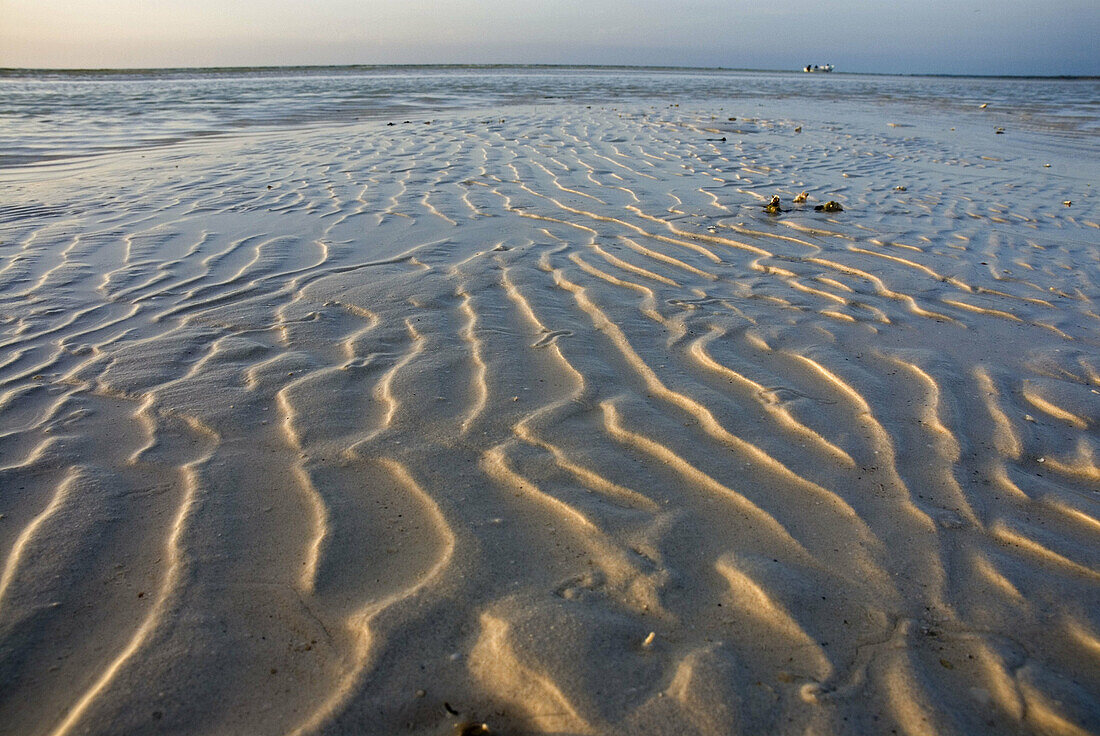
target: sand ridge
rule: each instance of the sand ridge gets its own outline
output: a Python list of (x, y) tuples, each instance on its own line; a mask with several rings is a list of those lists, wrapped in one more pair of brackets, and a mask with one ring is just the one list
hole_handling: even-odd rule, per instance
[[(494, 733), (1088, 733), (1100, 730), (1100, 560), (1097, 556), (1100, 404), (1099, 213), (1079, 179), (1045, 172), (1027, 145), (993, 152), (988, 143), (935, 131), (861, 130), (807, 118), (736, 120), (700, 105), (675, 108), (555, 106), (448, 114), (407, 125), (364, 124), (208, 141), (3, 173), (12, 200), (48, 215), (4, 219), (0, 250), (0, 733), (449, 733), (456, 722), (487, 722)], [(790, 211), (774, 217), (760, 206), (776, 193)], [(844, 213), (813, 212), (826, 199), (842, 201)]]

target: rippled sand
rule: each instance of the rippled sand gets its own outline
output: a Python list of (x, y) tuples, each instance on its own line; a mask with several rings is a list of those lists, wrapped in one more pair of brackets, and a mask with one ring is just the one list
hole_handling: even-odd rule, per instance
[[(506, 734), (1011, 733), (1075, 734), (1100, 731), (1100, 290), (1094, 162), (1069, 174), (1072, 152), (1045, 169), (1042, 150), (940, 128), (826, 125), (810, 118), (729, 121), (741, 111), (637, 106), (532, 108), (221, 139), (4, 173), (0, 273), (0, 732), (14, 734), (225, 733), (446, 734), (465, 722)], [(790, 211), (771, 217), (760, 205), (776, 193)], [(812, 208), (832, 198), (846, 209), (831, 215)]]

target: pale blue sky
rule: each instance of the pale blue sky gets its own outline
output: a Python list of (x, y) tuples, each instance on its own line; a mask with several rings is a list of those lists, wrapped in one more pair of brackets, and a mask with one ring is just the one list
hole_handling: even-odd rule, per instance
[(870, 2), (865, 0), (687, 0), (680, 2), (605, 0), (359, 0), (0, 0), (0, 67), (110, 67), (388, 63), (550, 63), (688, 65), (794, 69), (805, 64), (832, 62), (843, 71), (928, 73), (1100, 74), (1100, 0), (912, 0)]

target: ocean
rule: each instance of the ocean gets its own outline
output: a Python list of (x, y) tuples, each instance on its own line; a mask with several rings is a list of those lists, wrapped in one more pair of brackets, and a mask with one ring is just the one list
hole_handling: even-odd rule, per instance
[(951, 116), (961, 110), (988, 104), (987, 122), (997, 125), (1011, 124), (1057, 137), (1100, 135), (1100, 83), (1099, 79), (901, 76), (678, 69), (554, 67), (298, 67), (294, 68), (58, 71), (0, 70), (0, 167), (179, 142), (203, 136), (232, 134), (250, 130), (384, 118), (397, 120), (449, 110), (563, 102), (591, 104), (709, 100), (718, 103), (775, 103), (781, 101), (821, 105), (853, 103), (872, 113), (888, 105)]

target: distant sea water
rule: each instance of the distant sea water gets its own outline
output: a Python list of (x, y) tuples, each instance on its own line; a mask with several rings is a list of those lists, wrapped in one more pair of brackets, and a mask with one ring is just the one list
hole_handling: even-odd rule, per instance
[(987, 104), (996, 111), (1012, 110), (1014, 121), (1034, 130), (1071, 137), (1100, 135), (1100, 78), (1006, 78), (824, 74), (660, 68), (443, 66), (439, 67), (342, 67), (52, 71), (38, 70), (0, 70), (0, 166), (15, 166), (183, 141), (198, 137), (282, 126), (418, 116), (449, 110), (552, 103), (612, 104), (631, 101), (721, 101), (800, 100), (811, 102), (845, 101), (875, 105), (901, 103), (939, 111)]

